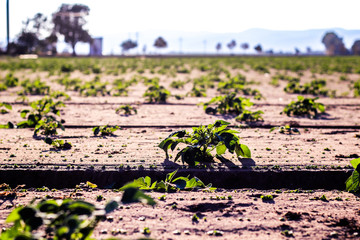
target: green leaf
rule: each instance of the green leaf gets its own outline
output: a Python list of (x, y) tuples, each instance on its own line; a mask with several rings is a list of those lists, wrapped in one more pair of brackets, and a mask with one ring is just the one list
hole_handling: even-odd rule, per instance
[(12, 106), (10, 104), (4, 103), (3, 104), (3, 105), (6, 109), (11, 110), (12, 110)]
[(106, 214), (107, 214), (115, 210), (119, 205), (117, 201), (113, 200), (109, 201), (105, 206), (105, 210)]
[(357, 168), (360, 163), (360, 158), (356, 158), (358, 159), (354, 159), (350, 161), (350, 162), (354, 169), (358, 169)]
[(186, 185), (187, 187), (187, 182), (184, 178), (183, 180), (181, 177), (176, 179), (171, 183), (174, 183), (178, 189), (182, 190), (185, 189)]
[(122, 197), (121, 202), (125, 204), (137, 202), (141, 202), (152, 206), (156, 204), (156, 202), (149, 196), (145, 194), (141, 191), (135, 188), (126, 188)]
[(167, 182), (171, 183), (173, 178), (177, 172), (178, 170), (177, 168), (176, 170), (172, 172), (167, 174), (166, 177), (166, 182)]
[(235, 151), (237, 155), (237, 156), (241, 156), (247, 158), (251, 158), (251, 152), (250, 150), (246, 145), (242, 144), (237, 144), (235, 150)]
[(19, 208), (15, 208), (9, 215), (6, 220), (7, 223), (14, 222), (20, 219), (22, 217), (19, 215), (19, 211), (24, 207), (17, 207)]
[(227, 125), (226, 126), (230, 124), (230, 123), (223, 120), (217, 120), (214, 125), (214, 127), (218, 128), (219, 127), (223, 125)]
[(355, 169), (351, 176), (347, 179), (346, 184), (346, 190), (350, 192), (358, 192), (359, 190), (360, 179), (360, 175), (358, 171), (356, 170)]
[(99, 134), (100, 130), (100, 128), (98, 125), (96, 128), (95, 126), (92, 130), (95, 136)]
[(219, 145), (217, 145), (216, 150), (217, 154), (220, 155), (224, 154), (226, 150), (226, 148), (225, 144), (219, 143)]
[(26, 109), (24, 111), (23, 109), (20, 113), (20, 115), (22, 118), (26, 118), (26, 115), (31, 111)]
[(151, 185), (151, 178), (148, 176), (147, 175), (144, 179), (144, 182), (146, 186), (150, 187)]
[(235, 135), (231, 133), (223, 132), (225, 133), (221, 133), (220, 135), (222, 139), (225, 144), (226, 148), (228, 149), (230, 153), (233, 153), (235, 149), (236, 144), (238, 144), (239, 138)]

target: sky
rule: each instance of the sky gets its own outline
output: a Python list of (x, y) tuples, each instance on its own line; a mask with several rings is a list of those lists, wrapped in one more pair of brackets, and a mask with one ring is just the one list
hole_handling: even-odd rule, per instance
[[(299, 30), (333, 28), (339, 28), (359, 30), (360, 26), (359, 16), (360, 0), (235, 0), (224, 0), (220, 1), (208, 0), (133, 0), (129, 1), (115, 0), (80, 0), (76, 1), (70, 0), (10, 0), (10, 36), (12, 40), (21, 30), (23, 21), (39, 12), (49, 16), (59, 8), (62, 3), (80, 3), (89, 6), (90, 14), (87, 18), (88, 22), (87, 26), (92, 36), (117, 37), (119, 41), (116, 46), (110, 46), (114, 51), (118, 51), (120, 39), (135, 38), (136, 33), (153, 32), (176, 31), (222, 33), (234, 33), (243, 31), (253, 28), (261, 28), (275, 30)], [(6, 37), (6, 0), (0, 0), (0, 46), (4, 46)]]

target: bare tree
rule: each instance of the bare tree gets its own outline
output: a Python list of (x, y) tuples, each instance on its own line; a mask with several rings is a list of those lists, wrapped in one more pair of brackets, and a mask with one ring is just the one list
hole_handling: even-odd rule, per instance
[(349, 53), (347, 49), (345, 47), (342, 38), (338, 37), (336, 33), (332, 32), (327, 32), (324, 36), (322, 40), (322, 42), (325, 46), (327, 55), (345, 55)]

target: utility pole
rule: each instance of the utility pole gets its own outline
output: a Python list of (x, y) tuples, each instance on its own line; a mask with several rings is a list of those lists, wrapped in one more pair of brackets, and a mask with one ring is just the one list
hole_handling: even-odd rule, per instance
[(7, 52), (9, 51), (9, 47), (10, 39), (9, 34), (10, 36), (9, 23), (9, 0), (6, 1), (6, 5), (7, 21)]
[(140, 33), (136, 32), (136, 45), (137, 43), (136, 49), (137, 53), (135, 54), (139, 55), (139, 34)]

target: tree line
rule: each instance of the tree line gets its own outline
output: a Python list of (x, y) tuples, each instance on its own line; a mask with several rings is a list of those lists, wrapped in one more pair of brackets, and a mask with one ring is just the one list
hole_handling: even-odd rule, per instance
[[(23, 22), (23, 27), (16, 40), (8, 44), (7, 50), (7, 54), (14, 55), (29, 53), (44, 53), (53, 55), (57, 54), (56, 44), (61, 36), (66, 43), (70, 45), (72, 49), (72, 55), (76, 56), (75, 50), (77, 43), (82, 42), (91, 44), (93, 40), (85, 26), (87, 22), (85, 17), (89, 15), (90, 10), (88, 6), (81, 4), (62, 4), (58, 10), (52, 14), (50, 19), (41, 13), (37, 13), (33, 18), (29, 18)], [(327, 32), (323, 37), (322, 42), (325, 46), (327, 55), (360, 55), (360, 40), (356, 40), (350, 49), (346, 49), (342, 39), (333, 32)], [(132, 49), (138, 47), (138, 42), (128, 39), (120, 44), (123, 53)], [(168, 45), (165, 39), (161, 36), (156, 38), (153, 46), (159, 49), (168, 47)], [(233, 54), (233, 50), (237, 45), (234, 39), (225, 45)], [(253, 49), (258, 53), (262, 53), (264, 48), (258, 43)], [(250, 48), (249, 44), (245, 42), (238, 45), (246, 52), (245, 51)], [(216, 51), (220, 52), (222, 48), (222, 43), (218, 42), (215, 47)], [(295, 48), (295, 55), (300, 54), (299, 48)], [(272, 54), (272, 49), (265, 52)], [(144, 45), (143, 51), (145, 54), (146, 48)], [(307, 52), (310, 53), (309, 47)]]

